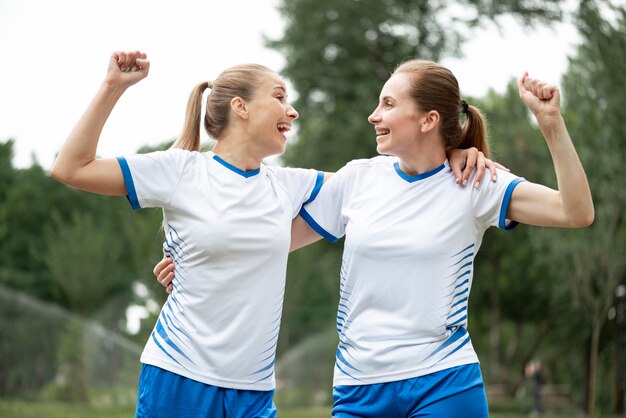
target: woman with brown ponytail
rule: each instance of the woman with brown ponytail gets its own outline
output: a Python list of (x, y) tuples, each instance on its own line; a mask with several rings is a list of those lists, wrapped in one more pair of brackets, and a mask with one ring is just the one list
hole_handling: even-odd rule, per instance
[[(166, 239), (165, 250), (176, 263), (176, 282), (141, 356), (142, 365), (136, 417), (274, 417), (274, 361), (281, 317), (287, 257), (290, 246), (292, 221), (304, 203), (314, 200), (323, 182), (324, 174), (313, 170), (265, 166), (263, 158), (284, 152), (286, 136), (298, 114), (288, 102), (285, 83), (276, 73), (260, 65), (237, 65), (224, 71), (211, 83), (201, 83), (192, 92), (182, 135), (170, 150), (110, 159), (96, 159), (97, 144), (105, 122), (125, 90), (147, 76), (150, 64), (145, 53), (132, 51), (112, 53), (105, 79), (89, 106), (66, 140), (51, 170), (55, 179), (70, 186), (99, 194), (127, 196), (133, 208), (158, 207), (163, 209), (163, 227)], [(199, 152), (202, 95), (208, 89), (203, 127), (218, 143), (211, 152)]]
[[(473, 278), (473, 264), (485, 230), (492, 225), (509, 230), (519, 222), (534, 225), (560, 227), (584, 227), (593, 223), (594, 209), (587, 180), (560, 113), (560, 94), (556, 87), (523, 75), (518, 82), (521, 99), (535, 117), (549, 147), (558, 181), (558, 190), (529, 182), (504, 171), (498, 172), (498, 182), (470, 180), (476, 187), (458, 188), (446, 156), (448, 150), (463, 146), (474, 146), (489, 156), (484, 119), (478, 109), (462, 100), (456, 78), (449, 70), (433, 62), (414, 60), (401, 64), (382, 88), (378, 105), (368, 119), (376, 131), (377, 151), (384, 156), (350, 162), (328, 180), (316, 199), (303, 207), (294, 225), (296, 231), (306, 222), (313, 229), (295, 235), (291, 248), (297, 248), (323, 237), (333, 242), (345, 235), (337, 325), (339, 337), (334, 378), (334, 417), (381, 417), (390, 418), (429, 417), (480, 418), (488, 416), (487, 402), (478, 360), (467, 331), (469, 294)], [(467, 121), (461, 125), (462, 113)]]

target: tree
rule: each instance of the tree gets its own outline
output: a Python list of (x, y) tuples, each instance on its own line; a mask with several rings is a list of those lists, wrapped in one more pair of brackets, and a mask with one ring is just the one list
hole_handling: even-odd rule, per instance
[[(522, 382), (523, 376), (520, 372), (525, 362), (534, 356), (559, 317), (559, 307), (568, 305), (554, 303), (554, 281), (547, 278), (537, 250), (532, 245), (532, 237), (538, 228), (522, 225), (512, 231), (506, 232), (492, 228), (486, 232), (477, 260), (472, 295), (470, 330), (477, 350), (487, 355), (482, 355), (486, 382), (507, 385), (509, 392), (514, 393)], [(512, 79), (503, 95), (492, 91), (483, 99), (469, 98), (470, 102), (484, 112), (488, 120), (493, 157), (517, 174), (537, 183), (551, 184), (555, 183), (549, 152), (540, 131), (532, 123), (527, 109), (520, 100), (516, 81)]]
[(626, 129), (623, 122), (623, 110), (626, 106), (626, 10), (624, 6), (612, 8), (603, 1), (583, 0), (576, 19), (583, 39), (563, 81), (566, 101), (566, 117), (583, 162), (587, 170), (596, 209), (596, 220), (590, 231), (573, 231), (567, 240), (561, 241), (562, 251), (573, 263), (561, 274), (571, 276), (572, 294), (577, 305), (586, 316), (590, 332), (587, 393), (587, 413), (592, 416), (595, 412), (597, 366), (601, 331), (614, 300), (614, 294), (617, 284), (625, 282), (626, 264), (623, 259), (623, 251), (626, 246), (626, 191), (615, 175), (621, 171), (626, 154)]
[(282, 3), (280, 10), (288, 22), (282, 39), (269, 42), (270, 46), (284, 53), (287, 64), (282, 73), (293, 83), (298, 95), (295, 105), (306, 116), (298, 122), (298, 140), (286, 151), (285, 162), (291, 164), (334, 171), (350, 159), (373, 156), (375, 152), (371, 128), (366, 122), (366, 118), (375, 106), (380, 89), (394, 67), (408, 57), (438, 60), (445, 54), (456, 54), (463, 39), (462, 31), (487, 19), (494, 19), (504, 14), (514, 15), (528, 24), (560, 18), (559, 0), (528, 2), (521, 0), (468, 0), (461, 2), (465, 7), (459, 8), (459, 2), (446, 0), (435, 2), (412, 0), (363, 1), (355, 0), (290, 0)]
[[(105, 306), (106, 302), (120, 294), (129, 294), (131, 284), (121, 256), (124, 244), (113, 231), (119, 230), (114, 224), (108, 223), (106, 218), (96, 222), (91, 212), (75, 213), (70, 223), (65, 223), (57, 216), (55, 220), (56, 228), (49, 230), (47, 235), (45, 263), (53, 280), (58, 286), (63, 298), (69, 309), (84, 318), (92, 317)], [(68, 326), (61, 340), (58, 353), (59, 381), (63, 382), (57, 390), (61, 400), (74, 401), (89, 401), (88, 374), (86, 355), (85, 324), (80, 320), (68, 321)]]

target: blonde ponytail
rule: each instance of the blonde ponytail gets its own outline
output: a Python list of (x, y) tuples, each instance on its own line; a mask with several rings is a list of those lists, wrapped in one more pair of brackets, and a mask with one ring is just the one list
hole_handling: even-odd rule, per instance
[(183, 129), (180, 136), (171, 147), (174, 148), (179, 148), (191, 151), (198, 151), (200, 148), (200, 122), (202, 107), (202, 97), (205, 90), (210, 87), (211, 83), (207, 82), (204, 82), (197, 85), (193, 90), (188, 100), (187, 107)]

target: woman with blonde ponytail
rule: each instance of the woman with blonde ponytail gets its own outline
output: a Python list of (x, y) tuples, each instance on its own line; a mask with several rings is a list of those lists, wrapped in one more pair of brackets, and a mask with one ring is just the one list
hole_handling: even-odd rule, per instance
[(489, 156), (485, 120), (478, 109), (462, 100), (456, 78), (449, 70), (433, 62), (413, 60), (399, 66), (382, 88), (378, 104), (368, 119), (374, 126), (378, 152), (384, 156), (350, 162), (325, 183), (316, 200), (305, 205), (294, 223), (294, 229), (300, 229), (305, 222), (311, 227), (292, 241), (292, 248), (298, 248), (323, 237), (333, 242), (345, 235), (339, 307), (337, 313), (338, 347), (336, 352), (333, 417), (378, 417), (393, 418), (428, 417), (482, 418), (488, 416), (487, 400), (477, 357), (468, 334), (468, 299), (473, 279), (474, 261), (485, 231), (490, 225), (511, 230), (518, 222), (532, 225), (562, 227), (585, 227), (593, 222), (594, 208), (587, 180), (560, 113), (559, 89), (523, 74), (518, 84), (521, 99), (535, 117), (549, 147), (558, 181), (558, 190), (529, 182), (499, 169), (497, 182), (481, 181), (472, 175), (469, 180), (474, 187), (457, 187), (458, 178), (452, 171), (446, 155), (451, 148), (474, 146)]
[[(322, 184), (323, 173), (312, 170), (269, 167), (262, 164), (263, 158), (284, 152), (286, 136), (298, 114), (288, 102), (285, 83), (276, 73), (260, 65), (240, 65), (227, 69), (212, 83), (203, 82), (192, 91), (181, 136), (170, 150), (110, 159), (96, 159), (96, 150), (101, 131), (114, 106), (126, 89), (147, 76), (150, 65), (145, 52), (115, 52), (111, 57), (105, 79), (93, 100), (65, 142), (51, 170), (54, 179), (73, 187), (100, 194), (127, 196), (133, 208), (161, 207), (164, 215), (165, 250), (176, 261), (177, 283), (163, 308), (141, 356), (142, 367), (136, 417), (274, 417), (274, 359), (281, 315), (287, 257), (290, 244), (291, 222), (305, 201), (313, 201)], [(202, 98), (208, 88), (204, 126), (217, 143), (212, 152), (199, 153)]]

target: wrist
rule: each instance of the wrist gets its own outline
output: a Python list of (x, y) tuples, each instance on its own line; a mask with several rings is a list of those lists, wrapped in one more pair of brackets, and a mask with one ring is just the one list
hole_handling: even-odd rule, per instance
[(555, 115), (543, 115), (536, 118), (537, 120), (538, 126), (543, 133), (547, 140), (553, 139), (558, 136), (564, 131), (566, 131), (565, 123), (563, 118), (560, 113)]
[(123, 86), (113, 81), (105, 79), (102, 83), (100, 88), (103, 92), (120, 96), (124, 93), (127, 88), (127, 86)]

